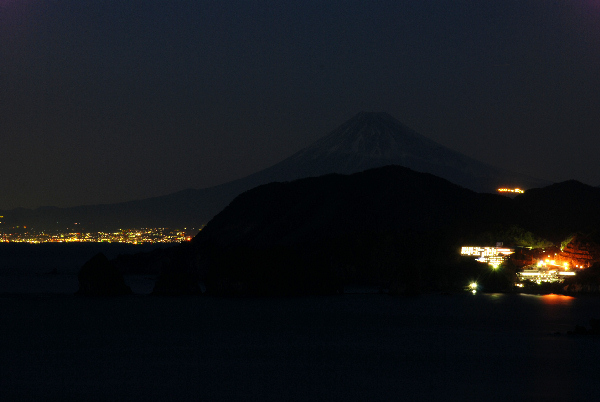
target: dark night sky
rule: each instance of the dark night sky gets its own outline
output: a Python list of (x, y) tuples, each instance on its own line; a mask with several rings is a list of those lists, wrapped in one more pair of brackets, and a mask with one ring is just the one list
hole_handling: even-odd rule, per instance
[(593, 186), (600, 182), (600, 0), (374, 1), (162, 1), (0, 0), (0, 209), (46, 205), (64, 206), (116, 202), (165, 194), (182, 189), (207, 187), (241, 177), (276, 163), (324, 135), (360, 111), (386, 111), (420, 133), (444, 145), (491, 164), (554, 181), (577, 179)]

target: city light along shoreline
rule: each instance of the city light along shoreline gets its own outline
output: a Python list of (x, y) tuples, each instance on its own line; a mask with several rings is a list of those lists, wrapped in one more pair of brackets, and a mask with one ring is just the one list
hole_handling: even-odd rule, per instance
[(122, 229), (112, 232), (55, 232), (51, 233), (45, 232), (26, 231), (11, 233), (0, 233), (0, 243), (29, 243), (33, 244), (46, 243), (73, 243), (77, 242), (100, 243), (104, 242), (111, 243), (143, 244), (158, 243), (178, 243), (190, 241), (202, 228), (186, 228), (182, 229), (160, 228), (132, 228), (130, 229)]

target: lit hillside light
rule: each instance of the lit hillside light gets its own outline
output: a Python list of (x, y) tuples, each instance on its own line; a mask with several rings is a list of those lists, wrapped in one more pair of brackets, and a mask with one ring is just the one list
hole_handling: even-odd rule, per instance
[(498, 188), (497, 191), (503, 193), (516, 193), (521, 194), (525, 191), (519, 188)]
[(469, 286), (471, 289), (476, 290), (478, 285), (477, 284), (476, 282), (471, 282)]

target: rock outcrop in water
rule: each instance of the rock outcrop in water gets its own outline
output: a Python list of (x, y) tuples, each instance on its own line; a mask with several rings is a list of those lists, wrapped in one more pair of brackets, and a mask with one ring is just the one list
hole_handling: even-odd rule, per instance
[(580, 325), (576, 325), (574, 331), (567, 331), (567, 335), (589, 336), (593, 336), (595, 337), (600, 336), (600, 319), (589, 319), (590, 329), (589, 329), (584, 326)]
[(130, 287), (126, 285), (123, 276), (118, 270), (107, 258), (104, 254), (99, 253), (84, 264), (78, 274), (79, 289), (75, 294), (85, 296), (107, 296), (126, 295), (132, 293)]

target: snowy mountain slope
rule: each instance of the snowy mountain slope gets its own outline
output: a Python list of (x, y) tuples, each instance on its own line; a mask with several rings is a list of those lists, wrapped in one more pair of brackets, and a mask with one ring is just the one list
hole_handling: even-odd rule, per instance
[(493, 192), (500, 186), (514, 186), (523, 188), (540, 187), (550, 183), (494, 167), (463, 155), (439, 144), (421, 135), (405, 126), (387, 113), (371, 113), (361, 112), (335, 130), (306, 148), (277, 164), (242, 180), (252, 179), (257, 182), (284, 181), (305, 177), (334, 173), (349, 174), (386, 165), (401, 165), (417, 171), (429, 173), (442, 177), (464, 187), (480, 192)]

